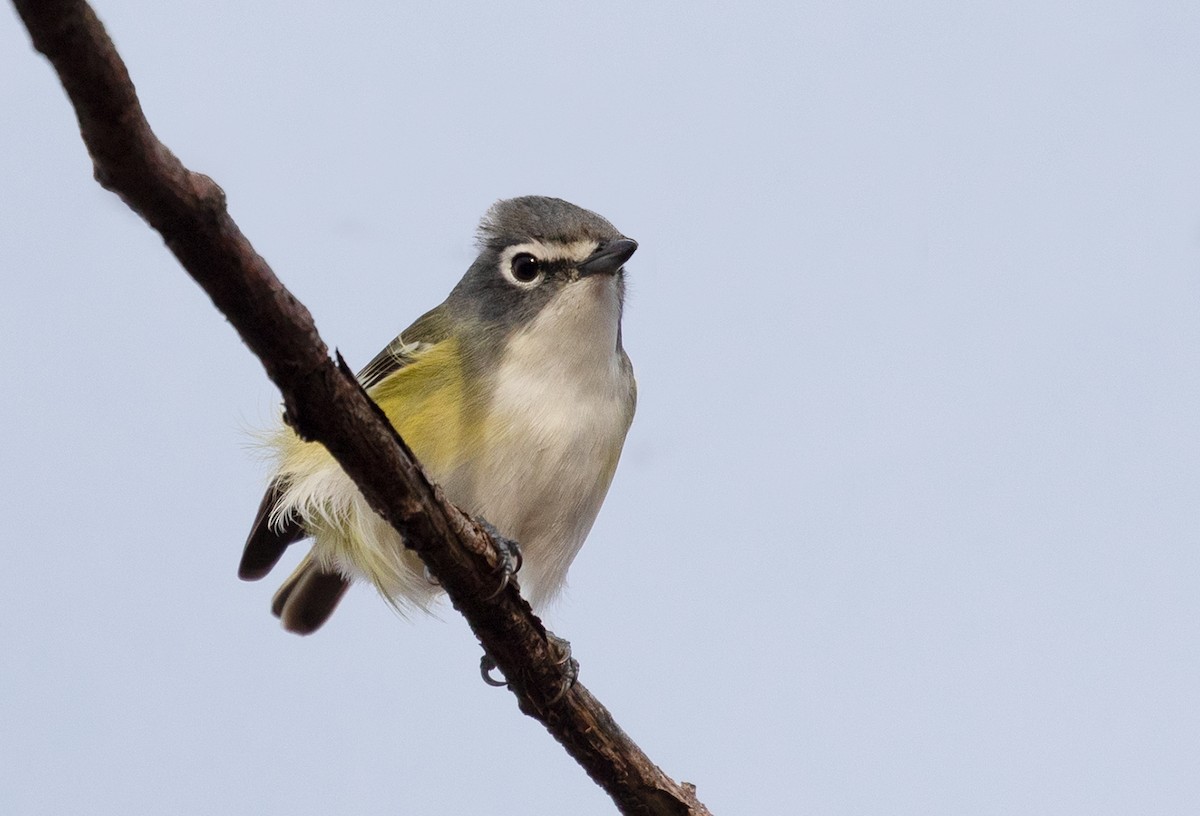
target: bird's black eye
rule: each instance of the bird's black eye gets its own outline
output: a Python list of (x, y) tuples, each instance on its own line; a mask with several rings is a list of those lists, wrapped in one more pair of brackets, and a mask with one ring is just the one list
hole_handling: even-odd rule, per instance
[(533, 255), (529, 253), (518, 253), (511, 260), (511, 272), (514, 279), (519, 282), (526, 283), (534, 281), (541, 272), (539, 260)]

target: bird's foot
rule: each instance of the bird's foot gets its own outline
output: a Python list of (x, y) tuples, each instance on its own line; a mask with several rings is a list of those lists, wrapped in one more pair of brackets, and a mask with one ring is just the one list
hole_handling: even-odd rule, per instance
[[(570, 642), (547, 631), (549, 649), (561, 673), (561, 684), (554, 696), (547, 700), (547, 705), (553, 705), (559, 702), (577, 682), (580, 668), (579, 663), (571, 655)], [(493, 687), (504, 687), (508, 685), (506, 680), (492, 674), (499, 668), (491, 654), (485, 651), (480, 662), (481, 675), (484, 682)]]
[(504, 679), (492, 676), (492, 672), (498, 670), (498, 666), (491, 654), (485, 651), (480, 661), (480, 670), (483, 681), (490, 686), (497, 687), (503, 687), (508, 685)]
[[(507, 586), (509, 582), (521, 568), (524, 561), (518, 542), (504, 537), (492, 524), (481, 518), (477, 520), (497, 545), (499, 565), (497, 570), (501, 575), (498, 588), (484, 599), (489, 600), (498, 596)], [(441, 586), (440, 582), (426, 564), (423, 573), (426, 581), (433, 586)]]
[(504, 536), (491, 524), (486, 519), (478, 518), (479, 523), (494, 541), (496, 545), (499, 563), (497, 569), (500, 574), (499, 587), (487, 597), (483, 600), (490, 600), (500, 595), (520, 570), (523, 563), (523, 558), (519, 544), (515, 541)]
[(560, 688), (553, 698), (547, 701), (550, 706), (558, 703), (577, 682), (580, 669), (579, 662), (572, 657), (570, 642), (547, 631), (547, 636), (551, 652), (555, 657), (555, 662), (559, 666), (562, 678)]

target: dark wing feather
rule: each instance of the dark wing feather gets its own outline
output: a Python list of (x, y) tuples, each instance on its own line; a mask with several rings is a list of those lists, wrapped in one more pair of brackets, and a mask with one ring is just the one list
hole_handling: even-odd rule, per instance
[(444, 304), (428, 312), (416, 321), (383, 349), (359, 372), (358, 379), (364, 389), (369, 390), (394, 372), (405, 367), (431, 346), (445, 340), (449, 334), (444, 315)]
[(288, 517), (277, 527), (270, 524), (270, 515), (281, 495), (279, 480), (272, 480), (260, 504), (252, 529), (245, 546), (238, 572), (239, 577), (244, 580), (259, 580), (269, 573), (289, 545), (306, 537), (306, 533), (296, 518)]

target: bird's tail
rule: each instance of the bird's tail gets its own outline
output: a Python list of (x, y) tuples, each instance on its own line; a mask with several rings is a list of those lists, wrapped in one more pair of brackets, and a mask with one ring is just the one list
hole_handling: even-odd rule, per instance
[(351, 583), (339, 573), (323, 570), (309, 552), (276, 593), (272, 602), (272, 613), (280, 619), (286, 630), (303, 635), (311, 634), (323, 625), (336, 608)]

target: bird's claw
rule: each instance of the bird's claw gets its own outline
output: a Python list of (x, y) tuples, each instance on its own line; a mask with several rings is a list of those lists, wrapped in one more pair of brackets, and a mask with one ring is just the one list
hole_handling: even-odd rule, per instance
[(548, 631), (547, 636), (551, 651), (555, 656), (555, 662), (560, 668), (562, 676), (562, 683), (557, 693), (547, 701), (547, 705), (554, 705), (561, 701), (570, 690), (577, 682), (580, 669), (579, 662), (572, 657), (570, 643), (565, 639), (559, 637)]
[(498, 669), (496, 662), (489, 653), (485, 651), (480, 662), (480, 670), (483, 681), (490, 686), (497, 687), (503, 687), (507, 686), (507, 681), (496, 678), (492, 676), (491, 672)]
[(523, 564), (523, 557), (519, 544), (515, 541), (504, 536), (492, 525), (484, 519), (479, 519), (480, 524), (491, 537), (496, 545), (499, 563), (497, 569), (500, 574), (500, 582), (496, 590), (483, 599), (492, 600), (500, 595), (520, 570)]
[[(579, 663), (571, 655), (570, 642), (547, 632), (548, 643), (556, 665), (560, 668), (562, 677), (560, 688), (551, 698), (546, 701), (546, 705), (554, 705), (561, 701), (577, 682), (580, 668)], [(508, 685), (507, 681), (493, 676), (492, 672), (498, 670), (498, 664), (486, 650), (480, 661), (481, 676), (485, 683), (494, 687), (504, 687)]]
[[(497, 570), (501, 575), (499, 586), (495, 591), (485, 597), (484, 600), (490, 600), (500, 595), (507, 587), (510, 581), (520, 570), (523, 564), (523, 556), (518, 543), (505, 537), (492, 525), (484, 519), (479, 519), (479, 523), (491, 537), (496, 544), (499, 564)], [(441, 586), (440, 582), (426, 564), (423, 573), (426, 581), (433, 586)]]

